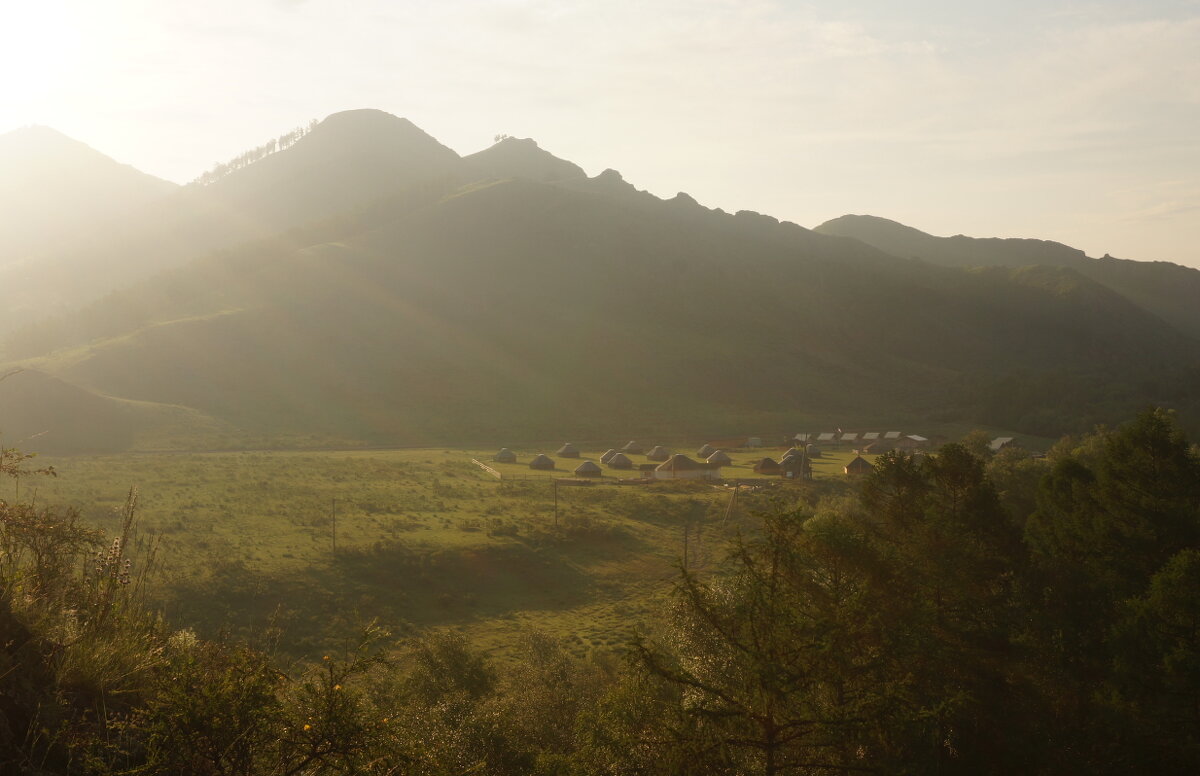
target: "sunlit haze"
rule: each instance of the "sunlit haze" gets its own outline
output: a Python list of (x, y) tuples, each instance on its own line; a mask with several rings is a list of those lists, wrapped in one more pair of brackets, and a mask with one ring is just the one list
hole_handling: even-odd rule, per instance
[(532, 0), (411, 2), (244, 0), (181, 4), (144, 0), (3, 2), (0, 6), (0, 133), (29, 124), (45, 124), (146, 172), (183, 183), (214, 164), (309, 120), (348, 108), (373, 107), (403, 116), (463, 155), (487, 147), (498, 132), (536, 139), (542, 147), (594, 174), (612, 166), (634, 185), (665, 197), (684, 190), (708, 207), (757, 210), (810, 227), (848, 212), (888, 217), (934, 234), (1041, 238), (1062, 241), (1094, 255), (1200, 264), (1200, 1), (965, 3), (936, 0), (898, 4), (877, 0), (851, 3), (700, 0), (657, 2)]

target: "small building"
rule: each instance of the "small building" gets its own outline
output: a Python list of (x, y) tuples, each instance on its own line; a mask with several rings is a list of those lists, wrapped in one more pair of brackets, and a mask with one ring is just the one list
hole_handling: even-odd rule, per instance
[(745, 447), (750, 448), (757, 448), (762, 447), (763, 443), (761, 438), (752, 436), (747, 438), (745, 442)]
[(503, 448), (493, 456), (493, 461), (504, 463), (513, 463), (517, 462), (517, 457), (514, 452), (507, 448)]
[(782, 462), (782, 460), (792, 456), (799, 456), (803, 454), (803, 451), (796, 447), (792, 447), (783, 453), (780, 459)]
[(858, 437), (858, 432), (846, 432), (841, 434), (839, 441), (843, 443), (849, 443), (857, 441)]
[(663, 462), (668, 460), (671, 456), (670, 451), (661, 446), (654, 446), (645, 456), (651, 461)]
[(767, 475), (779, 475), (781, 471), (781, 467), (779, 463), (770, 457), (765, 457), (755, 464), (753, 468), (755, 473)]
[(567, 442), (557, 451), (556, 456), (563, 458), (580, 458), (580, 453), (578, 449), (574, 444)]
[(644, 447), (635, 441), (630, 440), (620, 451), (628, 455), (640, 455), (644, 453)]
[(540, 470), (551, 470), (555, 469), (555, 464), (553, 459), (543, 454), (539, 454), (530, 461), (529, 466), (531, 469)]
[(809, 458), (818, 458), (822, 456), (822, 452), (816, 445), (812, 444), (808, 444), (806, 447), (806, 453)]
[(880, 432), (867, 432), (862, 435), (862, 440), (865, 442), (873, 442), (879, 439), (881, 435)]
[(871, 473), (873, 470), (873, 465), (860, 456), (857, 456), (844, 467), (844, 474), (852, 476), (859, 476)]
[(585, 460), (573, 470), (575, 475), (581, 477), (602, 477), (602, 469), (594, 462), (590, 460)]
[(605, 453), (600, 456), (600, 462), (604, 464), (608, 464), (610, 460), (613, 456), (617, 455), (619, 453), (615, 449), (609, 448)]
[(835, 432), (826, 432), (818, 434), (817, 441), (827, 443), (832, 443), (835, 438)]
[(631, 459), (623, 453), (619, 452), (610, 457), (606, 463), (610, 468), (618, 470), (630, 470), (634, 467)]
[(729, 466), (733, 464), (731, 457), (726, 454), (723, 450), (716, 450), (705, 459), (708, 464), (719, 466)]
[(697, 457), (706, 459), (713, 454), (717, 449), (708, 444), (705, 444), (697, 450)]
[(719, 467), (703, 462), (698, 462), (682, 454), (675, 454), (666, 461), (658, 465), (653, 473), (656, 479), (691, 479), (696, 480), (719, 479)]
[(797, 433), (792, 439), (793, 442), (800, 443), (807, 443), (815, 439), (817, 435), (805, 432)]
[(883, 437), (886, 440), (898, 440), (901, 436), (901, 431), (889, 431), (884, 434)]

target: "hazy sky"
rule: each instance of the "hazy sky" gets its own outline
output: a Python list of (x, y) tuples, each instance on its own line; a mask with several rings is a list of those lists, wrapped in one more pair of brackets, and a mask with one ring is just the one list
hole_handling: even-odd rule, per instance
[(772, 2), (768, 0), (407, 0), (209, 0), (186, 3), (158, 0), (0, 0), (0, 133), (27, 124), (46, 124), (143, 170), (178, 182), (294, 126), (347, 108), (376, 107), (406, 117), (463, 155), (482, 149), (497, 132), (536, 139), (542, 147), (595, 173), (612, 166), (633, 183), (663, 197), (685, 190), (707, 206), (761, 211), (811, 227), (847, 212), (889, 217), (936, 234), (1038, 237), (1066, 242), (1093, 254), (1200, 265), (1200, 0), (970, 2), (966, 0)]

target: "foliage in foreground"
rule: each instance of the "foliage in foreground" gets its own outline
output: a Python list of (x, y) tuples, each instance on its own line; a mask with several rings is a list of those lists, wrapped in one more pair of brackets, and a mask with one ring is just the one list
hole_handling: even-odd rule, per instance
[[(924, 458), (887, 454), (853, 500), (829, 501), (812, 510), (784, 506), (761, 517), (761, 530), (733, 542), (720, 569), (681, 569), (672, 600), (658, 627), (631, 640), (625, 662), (574, 658), (555, 638), (528, 633), (514, 662), (500, 667), (453, 631), (395, 644), (375, 629), (346, 651), (309, 665), (280, 665), (269, 649), (172, 630), (141, 603), (146, 561), (128, 557), (125, 534), (104, 544), (70, 512), (0, 503), (0, 771), (60, 774), (519, 774), (1194, 773), (1200, 768), (1200, 459), (1166, 412), (1147, 412), (1127, 427), (1061, 443), (1043, 463), (1009, 450), (993, 455), (969, 439)], [(5, 455), (6, 474), (24, 462)]]

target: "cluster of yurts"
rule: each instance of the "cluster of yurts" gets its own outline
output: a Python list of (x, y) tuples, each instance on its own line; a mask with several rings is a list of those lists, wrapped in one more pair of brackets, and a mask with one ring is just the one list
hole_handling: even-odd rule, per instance
[[(705, 444), (695, 453), (703, 460), (698, 461), (682, 454), (674, 454), (660, 445), (647, 451), (635, 441), (631, 441), (619, 450), (610, 448), (598, 460), (613, 470), (632, 470), (636, 466), (630, 456), (641, 455), (658, 465), (640, 465), (636, 467), (648, 476), (672, 478), (683, 477), (702, 479), (720, 478), (720, 467), (734, 464), (732, 460), (724, 451)], [(809, 444), (805, 450), (792, 448), (778, 461), (767, 456), (756, 462), (753, 469), (758, 474), (788, 477), (811, 477), (811, 469), (808, 459), (821, 456), (820, 450)], [(602, 468), (592, 460), (584, 460), (574, 470), (574, 475), (584, 477), (598, 477), (602, 475)], [(529, 461), (529, 467), (538, 470), (552, 470), (556, 468), (555, 460), (544, 454), (539, 454)], [(517, 455), (508, 448), (502, 448), (492, 459), (498, 463), (518, 463)], [(574, 444), (566, 443), (555, 454), (560, 458), (580, 458), (580, 452)]]

